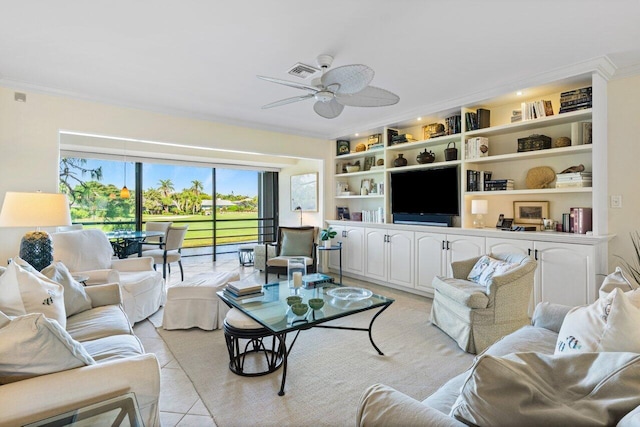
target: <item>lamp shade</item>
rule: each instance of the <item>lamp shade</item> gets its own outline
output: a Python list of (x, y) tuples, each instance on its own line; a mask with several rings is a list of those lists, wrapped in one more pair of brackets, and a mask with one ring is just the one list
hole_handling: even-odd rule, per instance
[(0, 227), (43, 227), (71, 225), (70, 211), (67, 196), (59, 193), (43, 193), (39, 192), (33, 193), (11, 192), (7, 192), (0, 213)]
[(472, 200), (471, 203), (471, 213), (474, 214), (479, 214), (483, 215), (488, 213), (488, 201), (486, 200)]

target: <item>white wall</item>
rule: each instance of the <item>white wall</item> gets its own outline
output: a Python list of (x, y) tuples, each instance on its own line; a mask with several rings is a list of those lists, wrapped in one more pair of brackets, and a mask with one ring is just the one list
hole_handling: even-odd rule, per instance
[(609, 270), (613, 270), (616, 265), (620, 265), (619, 259), (615, 255), (622, 256), (625, 260), (632, 261), (635, 257), (629, 234), (640, 230), (640, 193), (638, 189), (640, 184), (640, 75), (627, 78), (610, 81), (608, 85), (608, 195), (622, 195), (622, 208), (616, 209), (609, 208), (608, 219), (609, 233), (617, 235), (611, 241), (609, 247)]
[[(331, 153), (329, 141), (235, 126), (78, 100), (27, 91), (27, 103), (14, 102), (14, 90), (0, 87), (0, 147), (2, 154), (0, 170), (0, 202), (4, 201), (4, 194), (8, 191), (31, 191), (56, 192), (58, 188), (59, 134), (61, 130), (189, 145), (236, 151), (227, 155), (223, 152), (214, 153), (222, 161), (238, 157), (237, 151), (245, 152), (247, 157), (255, 158), (257, 153), (301, 159), (328, 159)], [(6, 259), (15, 256), (19, 250), (19, 242), (26, 229), (0, 228), (0, 263), (4, 264)], [(325, 179), (322, 162), (310, 163), (303, 161), (305, 171), (315, 166), (321, 177), (321, 181)], [(120, 149), (121, 143), (114, 142), (115, 148)], [(320, 213), (313, 221), (321, 222)]]
[[(316, 160), (301, 160), (294, 166), (282, 168), (279, 175), (279, 185), (280, 189), (279, 196), (279, 221), (281, 225), (288, 226), (300, 226), (300, 211), (291, 211), (291, 176), (315, 172), (323, 170), (325, 162)], [(302, 212), (302, 225), (307, 225), (322, 226), (323, 217), (322, 212), (324, 211), (325, 201), (323, 196), (325, 192), (325, 186), (324, 182), (321, 178), (322, 174), (319, 174), (318, 181), (318, 210), (315, 212)]]

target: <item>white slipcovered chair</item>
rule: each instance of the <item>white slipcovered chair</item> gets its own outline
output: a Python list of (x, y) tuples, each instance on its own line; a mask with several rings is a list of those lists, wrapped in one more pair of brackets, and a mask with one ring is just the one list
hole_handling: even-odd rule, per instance
[(431, 313), (431, 322), (453, 338), (461, 349), (470, 353), (479, 353), (497, 340), (529, 323), (528, 309), (533, 287), (537, 262), (528, 256), (520, 254), (490, 254), (491, 258), (510, 265), (505, 272), (488, 275), (485, 283), (477, 283), (467, 278), (481, 256), (451, 263), (453, 278), (437, 276), (433, 279), (434, 296)]
[(169, 228), (174, 222), (147, 222), (145, 226), (145, 231), (159, 231), (164, 233), (164, 236), (159, 236), (147, 237), (141, 245), (141, 251), (156, 249), (158, 249), (159, 245), (165, 240), (167, 232)]
[(89, 278), (84, 282), (88, 285), (118, 282), (121, 288), (124, 310), (132, 324), (145, 319), (155, 312), (164, 304), (166, 299), (165, 284), (162, 274), (153, 269), (153, 259), (149, 257), (138, 257), (126, 259), (113, 259), (113, 249), (106, 235), (101, 230), (93, 229), (85, 229), (75, 231), (52, 233), (54, 252), (54, 259), (63, 263), (73, 275), (82, 275)]
[(154, 269), (157, 264), (162, 264), (163, 268), (162, 277), (166, 279), (166, 271), (168, 266), (170, 271), (170, 263), (178, 262), (181, 274), (181, 280), (184, 281), (184, 274), (181, 259), (181, 251), (187, 231), (188, 227), (187, 225), (181, 226), (174, 226), (172, 225), (168, 227), (164, 241), (158, 245), (156, 245), (154, 249), (142, 251), (142, 256), (152, 257)]

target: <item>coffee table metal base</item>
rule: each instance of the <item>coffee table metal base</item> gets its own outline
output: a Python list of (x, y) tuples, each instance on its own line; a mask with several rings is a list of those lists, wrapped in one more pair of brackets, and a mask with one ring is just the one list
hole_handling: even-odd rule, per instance
[(369, 338), (372, 345), (379, 355), (385, 355), (374, 342), (372, 334), (372, 326), (377, 317), (391, 305), (389, 304), (383, 306), (373, 317), (370, 322), (368, 328), (361, 328), (341, 326), (324, 325), (324, 324), (309, 325), (308, 327), (302, 327), (295, 331), (295, 337), (287, 349), (286, 340), (287, 332), (279, 333), (275, 333), (274, 336), (279, 340), (280, 346), (279, 352), (283, 355), (282, 367), (283, 369), (282, 373), (281, 386), (278, 395), (283, 397), (285, 394), (284, 389), (286, 381), (287, 369), (287, 362), (288, 356), (292, 349), (296, 341), (299, 334), (302, 330), (314, 328), (337, 329), (368, 332)]
[[(283, 363), (286, 359), (279, 338), (265, 328), (253, 329), (246, 329), (236, 328), (230, 325), (225, 320), (223, 328), (230, 360), (229, 367), (231, 371), (238, 375), (245, 376), (260, 376), (268, 374), (277, 370)], [(254, 353), (258, 356), (263, 355), (265, 370), (256, 370), (252, 372), (245, 369), (245, 362), (248, 355)], [(268, 340), (271, 339), (271, 344), (268, 348), (264, 340)], [(246, 340), (245, 344), (240, 340)]]

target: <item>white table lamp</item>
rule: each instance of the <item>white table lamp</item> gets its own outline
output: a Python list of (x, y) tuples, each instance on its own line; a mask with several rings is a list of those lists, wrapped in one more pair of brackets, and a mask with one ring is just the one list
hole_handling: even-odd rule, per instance
[(20, 247), (20, 257), (39, 271), (49, 265), (53, 260), (53, 246), (51, 238), (47, 232), (40, 231), (40, 227), (66, 226), (71, 225), (70, 213), (68, 200), (66, 194), (52, 193), (43, 193), (39, 192), (31, 193), (7, 192), (0, 213), (0, 227), (36, 227), (36, 231), (26, 233), (22, 239)]
[(475, 228), (484, 228), (484, 220), (483, 215), (488, 213), (488, 200), (471, 200), (471, 213), (477, 216), (476, 217), (473, 223)]

